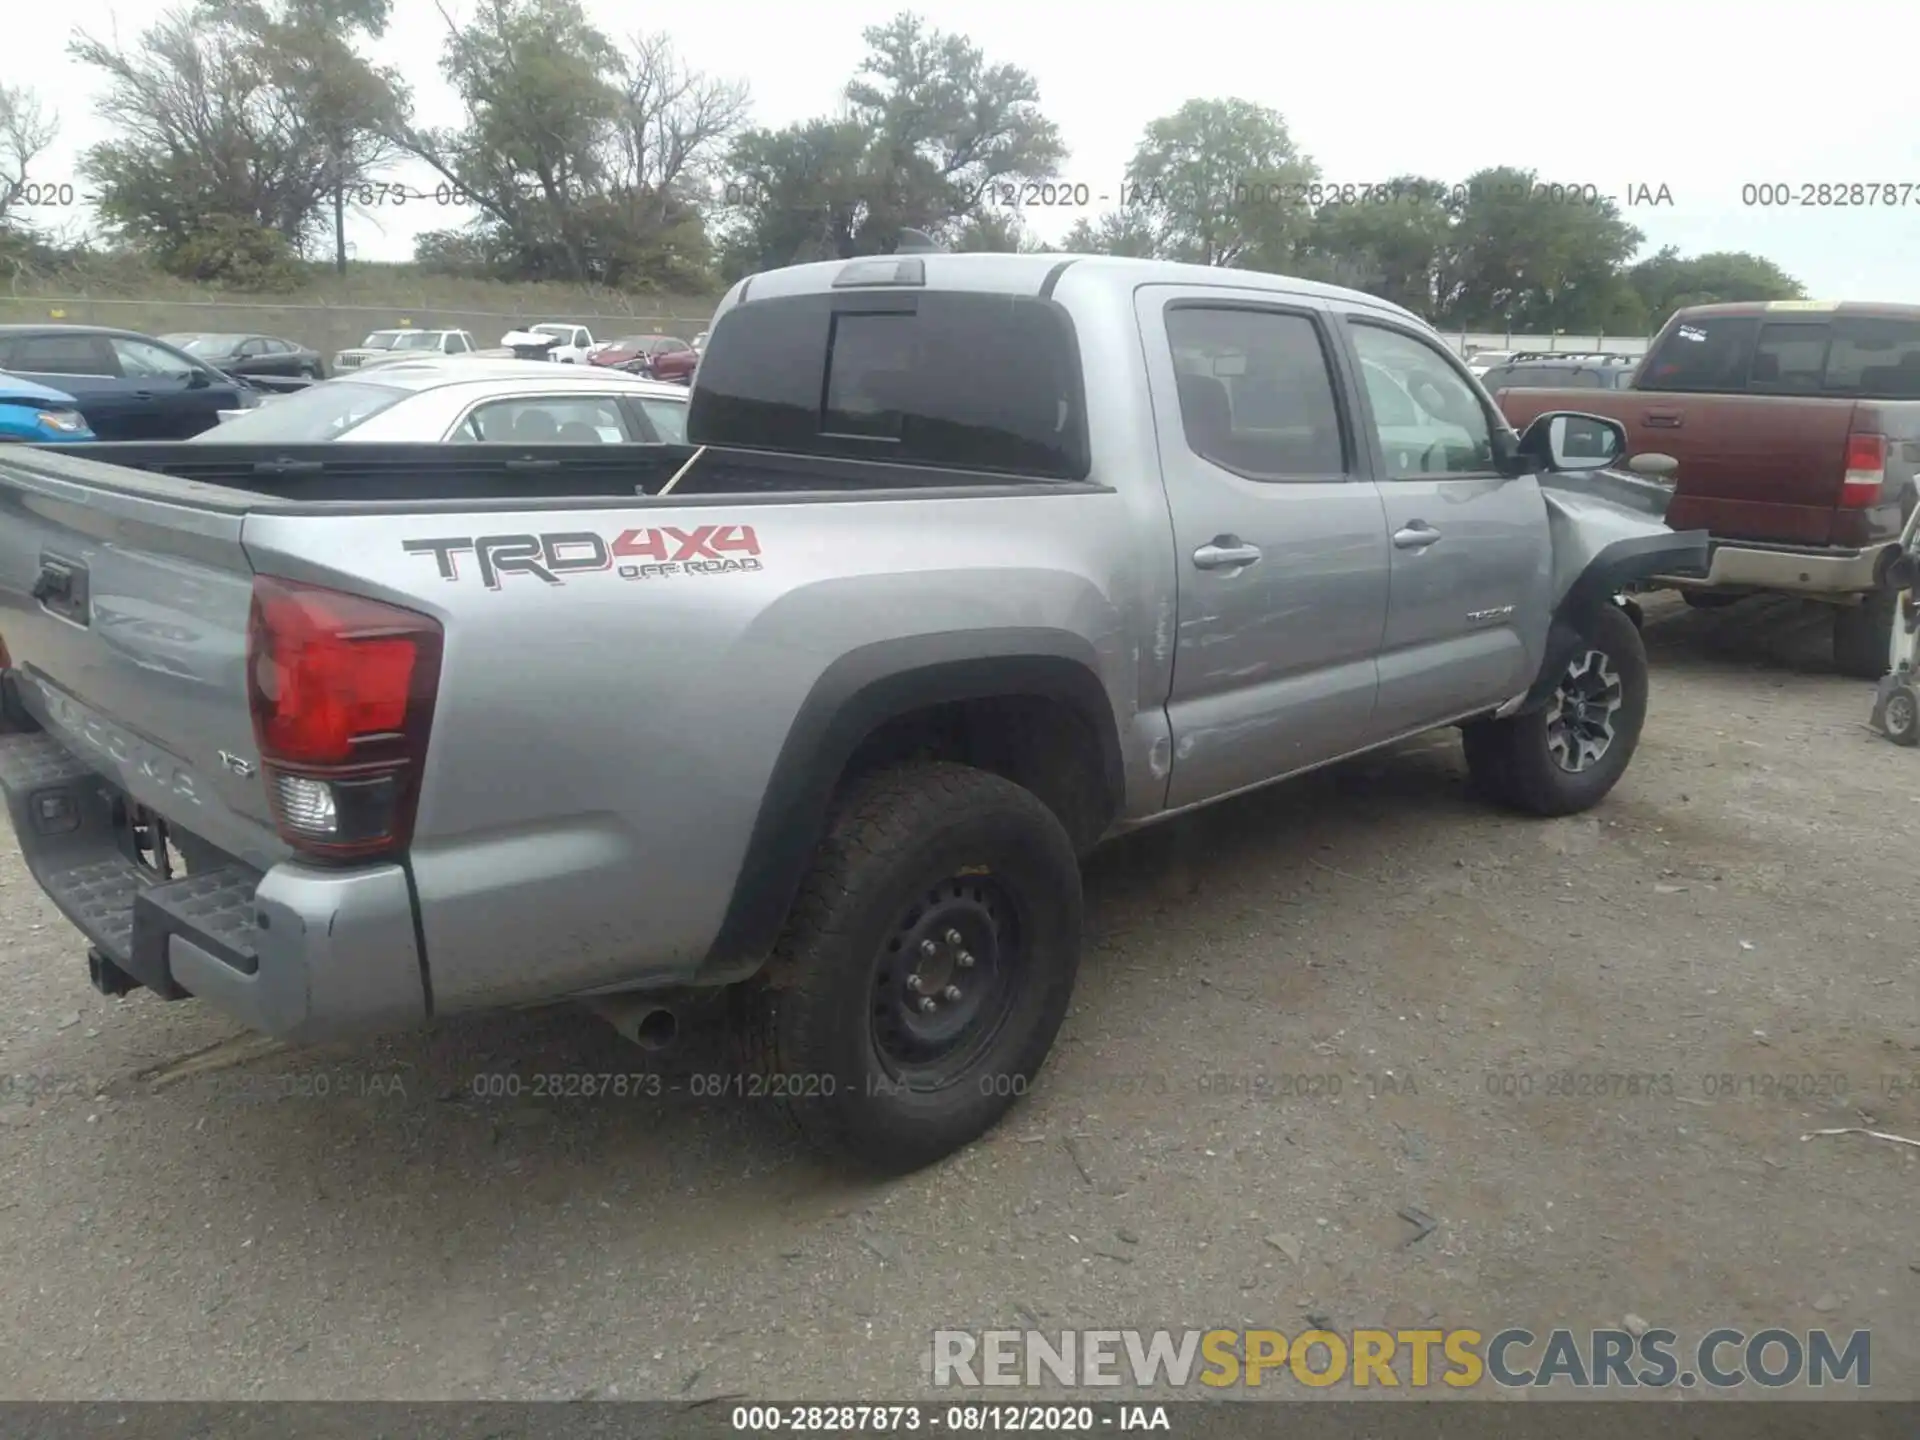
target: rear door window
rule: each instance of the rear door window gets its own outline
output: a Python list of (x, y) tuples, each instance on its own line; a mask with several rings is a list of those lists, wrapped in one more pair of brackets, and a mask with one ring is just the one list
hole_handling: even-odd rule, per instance
[(1655, 391), (1731, 393), (1743, 392), (1760, 325), (1758, 317), (1713, 316), (1679, 320), (1667, 333), (1649, 358), (1636, 388)]
[[(1318, 326), (1310, 316), (1254, 308), (1180, 304), (1166, 311), (1166, 330), (1175, 358), (1177, 390), (1187, 446), (1195, 455), (1246, 478), (1266, 481), (1343, 479), (1347, 473), (1346, 448), (1331, 366)], [(1392, 384), (1382, 371), (1375, 383)]]
[(528, 444), (620, 444), (634, 440), (615, 400), (557, 397), (493, 401), (476, 407), (447, 438), (456, 442)]
[(92, 334), (48, 334), (15, 338), (6, 347), (5, 366), (8, 370), (36, 374), (56, 374), (119, 378), (122, 372), (106, 337)]
[(1056, 480), (1082, 480), (1090, 468), (1077, 339), (1066, 312), (1049, 299), (988, 293), (916, 291), (890, 294), (784, 296), (740, 304), (720, 319), (702, 364), (686, 422), (690, 443), (850, 458)]
[(1751, 365), (1748, 388), (1753, 392), (1794, 395), (1816, 395), (1821, 393), (1831, 332), (1827, 323), (1773, 323), (1762, 326)]
[(676, 444), (685, 443), (687, 428), (687, 404), (653, 397), (640, 397), (639, 404), (647, 419), (653, 425), (663, 443)]
[(1822, 388), (1828, 393), (1855, 395), (1865, 398), (1920, 399), (1920, 321), (1843, 316), (1835, 319)]

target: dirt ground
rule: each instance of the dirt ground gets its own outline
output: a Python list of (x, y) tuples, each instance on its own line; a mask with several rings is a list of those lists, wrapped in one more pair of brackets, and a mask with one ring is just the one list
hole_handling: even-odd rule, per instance
[[(0, 1395), (9, 1398), (928, 1398), (929, 1332), (950, 1327), (1332, 1326), (1616, 1327), (1630, 1313), (1694, 1337), (1713, 1326), (1872, 1329), (1876, 1396), (1920, 1395), (1920, 1151), (1856, 1136), (1801, 1141), (1812, 1129), (1855, 1124), (1920, 1137), (1920, 1006), (1911, 938), (1920, 840), (1920, 759), (1865, 730), (1871, 687), (1831, 673), (1822, 612), (1774, 601), (1697, 614), (1658, 600), (1648, 607), (1656, 686), (1640, 756), (1614, 795), (1590, 816), (1542, 823), (1492, 813), (1469, 796), (1451, 732), (1217, 809), (1192, 824), (1184, 865), (1171, 834), (1146, 834), (1102, 852), (1089, 873), (1090, 948), (1062, 1043), (1034, 1092), (990, 1138), (933, 1170), (887, 1184), (849, 1181), (801, 1152), (761, 1102), (666, 1096), (541, 1104), (474, 1093), (546, 1071), (636, 1071), (638, 1055), (598, 1020), (569, 1011), (477, 1019), (369, 1046), (274, 1054), (198, 1006), (100, 998), (87, 985), (79, 939), (37, 891), (10, 844), (0, 862), (0, 961), (9, 998), (0, 1033), (0, 1313)], [(1438, 1222), (1420, 1240), (1403, 1208)]]

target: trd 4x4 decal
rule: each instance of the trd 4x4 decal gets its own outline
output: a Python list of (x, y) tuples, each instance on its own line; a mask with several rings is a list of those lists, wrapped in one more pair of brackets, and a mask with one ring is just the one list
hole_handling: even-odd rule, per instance
[(671, 576), (727, 574), (762, 570), (759, 543), (753, 526), (725, 524), (684, 529), (668, 526), (624, 530), (611, 540), (593, 531), (553, 532), (405, 540), (402, 547), (408, 554), (433, 556), (440, 579), (458, 581), (460, 555), (472, 554), (482, 581), (488, 589), (500, 590), (505, 574), (528, 574), (550, 585), (561, 585), (568, 575), (616, 570), (623, 579), (644, 580)]

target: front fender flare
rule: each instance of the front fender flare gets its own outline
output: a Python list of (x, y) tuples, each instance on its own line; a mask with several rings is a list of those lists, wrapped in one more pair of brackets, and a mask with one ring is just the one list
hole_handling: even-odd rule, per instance
[(1516, 713), (1537, 709), (1548, 701), (1575, 652), (1592, 632), (1593, 615), (1600, 606), (1609, 605), (1633, 583), (1658, 575), (1704, 570), (1709, 556), (1708, 532), (1704, 530), (1666, 531), (1617, 539), (1600, 549), (1574, 579), (1557, 604), (1550, 623), (1540, 671)]

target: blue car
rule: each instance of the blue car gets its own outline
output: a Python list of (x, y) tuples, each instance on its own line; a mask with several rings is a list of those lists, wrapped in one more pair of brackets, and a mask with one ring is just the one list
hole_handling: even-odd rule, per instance
[(10, 375), (0, 374), (0, 442), (63, 443), (94, 441), (97, 437), (78, 408), (74, 397), (58, 390)]

